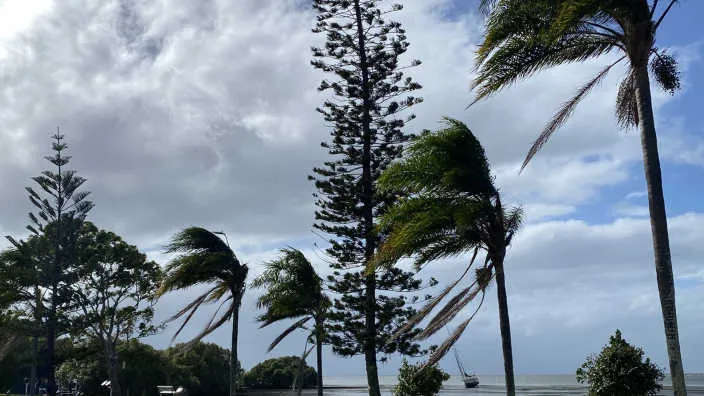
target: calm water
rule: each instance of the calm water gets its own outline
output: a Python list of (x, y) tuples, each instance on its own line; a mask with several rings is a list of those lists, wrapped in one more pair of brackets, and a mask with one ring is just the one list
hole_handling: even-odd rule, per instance
[[(516, 377), (517, 395), (586, 395), (585, 388), (576, 383), (574, 375), (542, 375), (524, 376), (520, 375)], [(445, 383), (440, 395), (471, 395), (480, 396), (499, 395), (505, 392), (503, 384), (503, 376), (480, 375), (480, 385), (473, 389), (465, 389), (460, 377), (453, 377)], [(362, 377), (327, 377), (325, 385), (331, 387), (325, 391), (325, 395), (342, 396), (358, 396), (366, 394), (366, 379)], [(687, 377), (688, 395), (704, 395), (704, 374), (688, 374)], [(379, 377), (383, 389), (382, 394), (390, 396), (392, 388), (396, 381), (396, 377)], [(261, 394), (262, 396), (291, 395), (291, 391), (274, 391)], [(664, 380), (665, 388), (661, 395), (671, 395), (669, 377)], [(315, 390), (305, 390), (304, 395), (315, 395)]]

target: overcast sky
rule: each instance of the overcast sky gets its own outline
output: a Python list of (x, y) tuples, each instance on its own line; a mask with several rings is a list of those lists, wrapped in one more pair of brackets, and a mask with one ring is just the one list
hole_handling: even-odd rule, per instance
[[(315, 90), (322, 75), (310, 67), (310, 46), (321, 39), (310, 32), (315, 17), (304, 1), (284, 0), (31, 0), (0, 0), (0, 200), (0, 233), (22, 237), (30, 206), (23, 188), (47, 165), (41, 156), (49, 154), (49, 137), (59, 125), (70, 146), (71, 165), (89, 180), (85, 185), (96, 205), (89, 220), (116, 232), (163, 264), (162, 246), (175, 231), (192, 224), (226, 232), (238, 256), (258, 274), (263, 263), (287, 245), (301, 249), (325, 272), (321, 251), (326, 242), (313, 233), (312, 185), (306, 176), (327, 158), (319, 144), (330, 133), (314, 110), (324, 98)], [(424, 103), (416, 107), (417, 120), (408, 125), (408, 133), (435, 127), (444, 115), (465, 121), (484, 144), (506, 201), (526, 207), (527, 222), (508, 253), (507, 280), (516, 373), (573, 373), (589, 353), (597, 352), (616, 328), (662, 366), (667, 367), (664, 335), (659, 310), (638, 134), (617, 129), (613, 114), (616, 87), (625, 70), (616, 70), (581, 106), (522, 175), (516, 171), (531, 142), (553, 111), (608, 60), (553, 69), (468, 110), (474, 51), (480, 38), (481, 19), (465, 0), (405, 0), (405, 9), (395, 15), (406, 27), (411, 45), (406, 61), (418, 57), (424, 64), (410, 72), (423, 86)], [(674, 52), (683, 67), (684, 91), (673, 97), (656, 92), (654, 98), (670, 226), (682, 352), (686, 372), (704, 372), (704, 266), (704, 185), (704, 124), (701, 119), (704, 35), (692, 16), (704, 13), (704, 1), (682, 1), (662, 27), (657, 44)], [(503, 372), (494, 288), (483, 308), (458, 345), (467, 366), (483, 375)], [(254, 320), (256, 291), (250, 290), (244, 300), (240, 322), (240, 356), (245, 369), (268, 357), (301, 353), (304, 338), (295, 336), (267, 355), (266, 347), (282, 326), (259, 331)], [(363, 360), (338, 358), (327, 351), (326, 375), (364, 375)], [(158, 319), (165, 319), (199, 290), (166, 296), (158, 306)], [(447, 284), (466, 257), (436, 263), (423, 276), (435, 276)], [(175, 327), (146, 340), (157, 347), (167, 347)], [(207, 339), (229, 347), (229, 326)], [(381, 374), (396, 374), (398, 358), (380, 366)], [(185, 331), (182, 341), (201, 330), (198, 323)], [(454, 363), (448, 359), (441, 364), (454, 373)]]

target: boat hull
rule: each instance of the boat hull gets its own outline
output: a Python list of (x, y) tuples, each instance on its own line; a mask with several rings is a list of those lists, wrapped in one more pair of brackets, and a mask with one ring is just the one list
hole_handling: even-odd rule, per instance
[(463, 379), (464, 384), (466, 389), (467, 388), (474, 388), (478, 386), (479, 382), (478, 377), (477, 377), (473, 375), (465, 375)]

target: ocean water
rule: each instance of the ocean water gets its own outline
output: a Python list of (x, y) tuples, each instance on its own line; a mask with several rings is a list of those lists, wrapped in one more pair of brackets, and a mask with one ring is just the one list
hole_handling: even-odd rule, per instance
[[(586, 395), (585, 387), (576, 382), (574, 375), (518, 375), (516, 379), (517, 395), (545, 396), (562, 395)], [(505, 389), (503, 385), (503, 376), (489, 375), (479, 375), (480, 384), (477, 388), (465, 389), (460, 377), (453, 377), (445, 383), (439, 395), (458, 395), (493, 396), (505, 394)], [(334, 396), (359, 396), (367, 394), (366, 381), (365, 377), (325, 377), (325, 383), (326, 389), (324, 394)], [(704, 374), (687, 374), (688, 395), (704, 395)], [(396, 381), (396, 377), (384, 376), (380, 378), (383, 396), (391, 396), (393, 387)], [(259, 393), (256, 396), (287, 396), (296, 394), (290, 391), (282, 390)], [(664, 388), (660, 394), (665, 396), (672, 395), (669, 378), (663, 382)], [(305, 390), (302, 394), (309, 396), (315, 394), (315, 390)]]

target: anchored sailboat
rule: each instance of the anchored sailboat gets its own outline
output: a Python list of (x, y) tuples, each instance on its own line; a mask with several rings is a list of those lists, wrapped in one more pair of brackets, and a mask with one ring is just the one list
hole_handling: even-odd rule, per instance
[(474, 374), (470, 374), (465, 371), (464, 367), (461, 362), (457, 349), (453, 345), (453, 349), (455, 357), (461, 376), (466, 388), (473, 388), (479, 386), (479, 381), (478, 377)]

